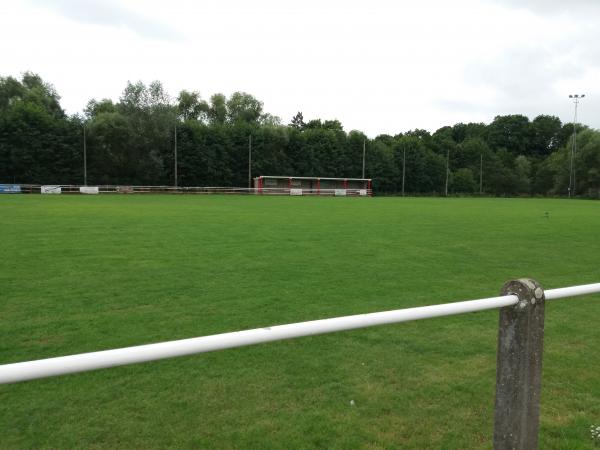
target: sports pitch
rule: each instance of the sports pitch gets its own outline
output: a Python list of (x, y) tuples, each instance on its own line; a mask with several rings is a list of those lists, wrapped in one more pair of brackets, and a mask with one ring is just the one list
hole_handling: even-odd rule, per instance
[[(549, 288), (600, 282), (600, 202), (529, 199), (334, 198), (138, 195), (64, 196), (0, 196), (0, 364), (323, 318), (494, 296), (507, 279), (533, 277)], [(0, 449), (44, 448), (279, 448), (490, 448), (492, 438), (498, 311), (490, 311), (299, 339), (16, 384), (0, 386)], [(600, 295), (554, 301), (547, 304), (539, 448), (593, 448), (590, 425), (600, 425)]]

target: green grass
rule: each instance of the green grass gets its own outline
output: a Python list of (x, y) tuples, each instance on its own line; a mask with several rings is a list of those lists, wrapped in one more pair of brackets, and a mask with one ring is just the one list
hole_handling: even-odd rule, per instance
[[(0, 196), (0, 364), (198, 336), (276, 324), (493, 296), (507, 279), (530, 276), (549, 288), (600, 281), (600, 202), (562, 200), (378, 198), (366, 199), (198, 196)], [(497, 310), (300, 339), (10, 385), (0, 386), (0, 449), (43, 448), (254, 448), (258, 449), (323, 448), (490, 448), (493, 420)], [(589, 425), (600, 424), (600, 295), (551, 302), (547, 305), (540, 448), (592, 448)]]

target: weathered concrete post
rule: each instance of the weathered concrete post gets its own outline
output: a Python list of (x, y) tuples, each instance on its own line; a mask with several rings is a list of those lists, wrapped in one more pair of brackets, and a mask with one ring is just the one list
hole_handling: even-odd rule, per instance
[(497, 369), (494, 434), (494, 450), (537, 449), (538, 439), (544, 324), (544, 308), (545, 300), (543, 288), (536, 281), (529, 279), (520, 279), (507, 282), (502, 289), (502, 295), (516, 294), (520, 301), (514, 306), (502, 308), (500, 312), (497, 359)]

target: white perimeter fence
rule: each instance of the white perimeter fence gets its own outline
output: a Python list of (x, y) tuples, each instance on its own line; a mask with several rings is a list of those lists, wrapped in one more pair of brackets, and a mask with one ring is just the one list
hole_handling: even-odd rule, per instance
[(6, 190), (7, 193), (54, 194), (149, 194), (225, 194), (248, 195), (281, 195), (304, 196), (352, 196), (367, 197), (372, 195), (372, 189), (327, 189), (271, 188), (213, 187), (151, 186), (111, 185), (84, 186), (78, 185), (24, 185), (13, 185), (19, 189)]
[(500, 319), (498, 335), (494, 444), (494, 449), (536, 449), (538, 434), (545, 303), (551, 300), (600, 292), (600, 283), (545, 290), (533, 279), (520, 279), (507, 282), (502, 289), (501, 296), (475, 300), (310, 321), (152, 344), (24, 362), (0, 365), (0, 384), (4, 384), (176, 357), (327, 333), (500, 308)]

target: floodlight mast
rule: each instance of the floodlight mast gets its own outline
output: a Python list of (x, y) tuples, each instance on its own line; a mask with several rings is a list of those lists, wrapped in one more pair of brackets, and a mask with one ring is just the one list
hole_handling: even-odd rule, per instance
[(577, 147), (576, 136), (577, 138), (577, 116), (578, 106), (580, 99), (584, 98), (586, 94), (570, 94), (569, 98), (573, 99), (574, 106), (573, 135), (570, 158), (570, 169), (569, 178), (568, 197), (570, 198), (575, 195), (575, 188), (576, 182), (574, 166), (574, 157), (576, 153)]
[(174, 128), (174, 187), (177, 188), (178, 186), (178, 165), (177, 144), (177, 123), (175, 123)]
[(83, 125), (83, 162), (84, 182), (84, 186), (87, 186), (87, 152), (86, 131), (86, 123), (84, 120)]
[(445, 187), (445, 195), (446, 197), (448, 196), (448, 192), (449, 174), (449, 148), (447, 148), (446, 168)]
[(406, 147), (407, 146), (403, 145), (403, 157), (402, 176), (402, 197), (406, 196), (405, 195), (405, 178), (406, 158)]

